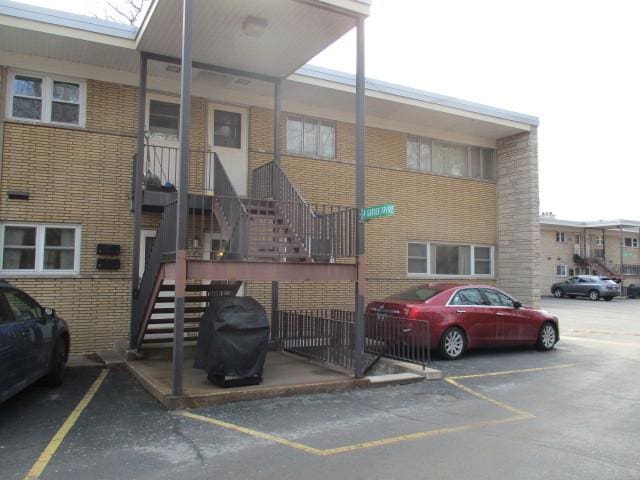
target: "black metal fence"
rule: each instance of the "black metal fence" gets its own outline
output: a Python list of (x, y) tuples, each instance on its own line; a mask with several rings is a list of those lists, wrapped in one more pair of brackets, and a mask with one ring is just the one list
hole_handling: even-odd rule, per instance
[[(354, 312), (332, 309), (280, 311), (272, 323), (272, 338), (278, 342), (283, 350), (321, 361), (328, 362), (347, 369), (354, 369), (354, 347), (355, 317)], [(418, 364), (424, 367), (430, 360), (430, 347), (431, 339), (428, 321), (386, 316), (368, 315), (365, 318), (365, 354), (367, 354), (367, 362), (371, 367), (381, 356)]]

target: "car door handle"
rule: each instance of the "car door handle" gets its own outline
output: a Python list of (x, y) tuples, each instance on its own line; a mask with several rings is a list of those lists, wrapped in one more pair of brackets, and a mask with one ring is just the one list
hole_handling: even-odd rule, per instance
[(467, 313), (466, 310), (456, 310), (456, 313), (460, 314), (465, 313)]
[(496, 316), (507, 316), (507, 314), (499, 312), (498, 313), (497, 311)]

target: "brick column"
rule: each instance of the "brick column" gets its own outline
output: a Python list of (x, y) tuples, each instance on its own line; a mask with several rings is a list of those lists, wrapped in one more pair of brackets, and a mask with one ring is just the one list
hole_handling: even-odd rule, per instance
[(525, 304), (538, 306), (540, 301), (540, 232), (538, 219), (539, 209), (538, 162), (537, 145), (537, 129), (505, 138), (498, 140), (497, 162), (497, 186), (498, 234), (496, 258), (498, 287), (513, 295)]

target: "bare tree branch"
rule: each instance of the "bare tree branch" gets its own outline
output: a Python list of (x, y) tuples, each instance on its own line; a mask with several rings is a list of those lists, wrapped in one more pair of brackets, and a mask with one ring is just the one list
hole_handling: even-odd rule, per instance
[(104, 0), (108, 7), (104, 12), (101, 18), (111, 21), (120, 21), (124, 20), (130, 24), (135, 25), (141, 15), (145, 10), (145, 6), (151, 0), (128, 0), (118, 3), (108, 0)]

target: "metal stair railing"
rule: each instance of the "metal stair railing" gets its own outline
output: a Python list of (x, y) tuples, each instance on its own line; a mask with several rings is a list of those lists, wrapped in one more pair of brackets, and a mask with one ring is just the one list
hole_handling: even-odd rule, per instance
[(145, 319), (149, 304), (155, 300), (152, 296), (157, 277), (160, 271), (163, 262), (171, 260), (175, 258), (177, 211), (177, 201), (173, 201), (165, 206), (149, 258), (145, 266), (144, 272), (141, 280), (133, 303), (134, 315), (134, 327), (132, 331), (139, 346), (141, 337), (144, 333), (144, 325), (148, 318)]
[(355, 257), (355, 228), (358, 217), (357, 209), (353, 207), (346, 207), (331, 205), (316, 205), (315, 208), (302, 197), (281, 167), (274, 162), (270, 162), (257, 168), (253, 171), (252, 196), (258, 199), (273, 199), (281, 213), (288, 221), (309, 255), (316, 260), (332, 261), (341, 257)]
[(246, 208), (242, 200), (237, 194), (217, 154), (214, 152), (214, 173), (213, 178), (215, 197), (220, 206), (225, 217), (231, 229), (227, 258), (238, 260), (246, 259), (248, 255), (249, 216)]

